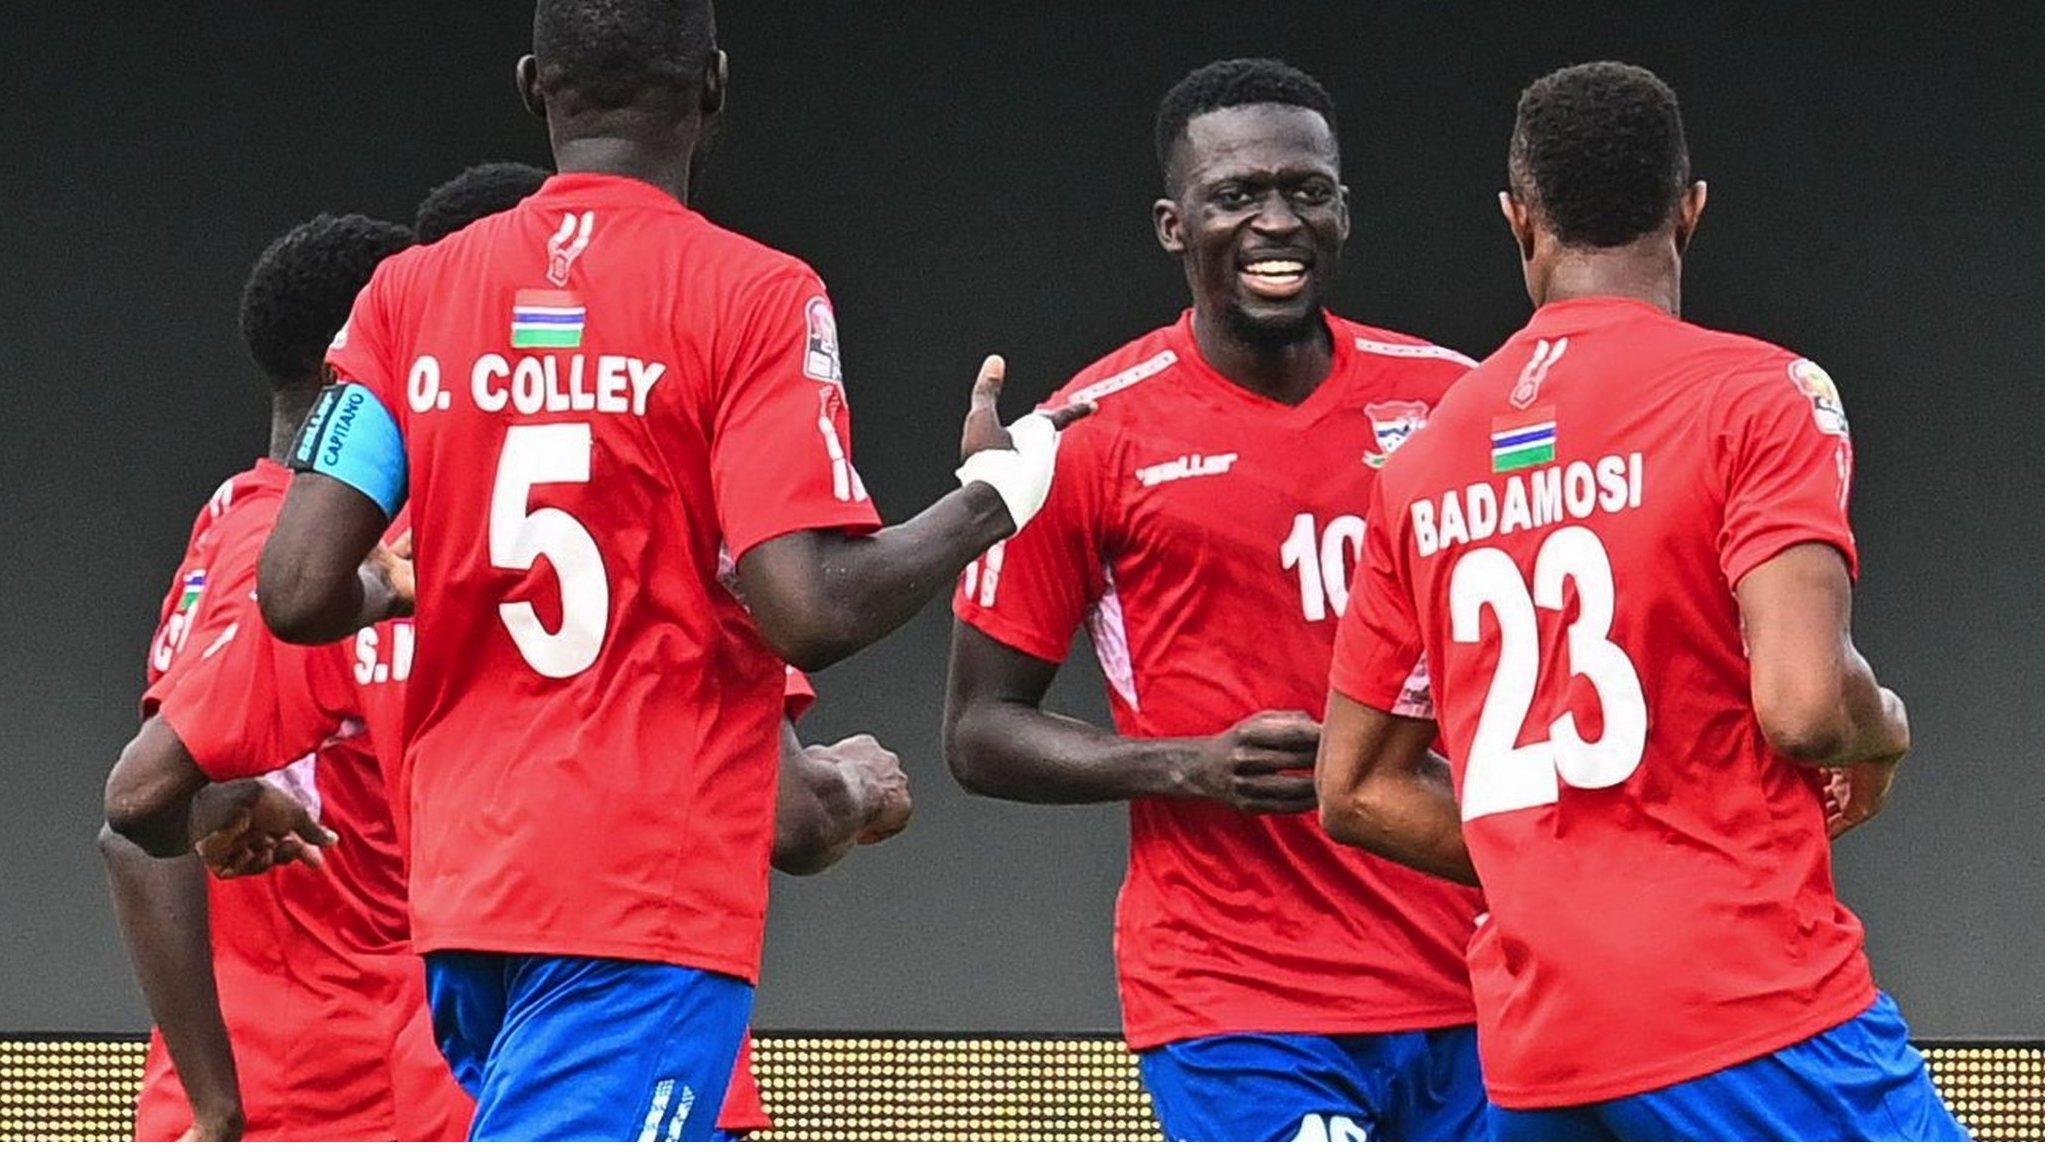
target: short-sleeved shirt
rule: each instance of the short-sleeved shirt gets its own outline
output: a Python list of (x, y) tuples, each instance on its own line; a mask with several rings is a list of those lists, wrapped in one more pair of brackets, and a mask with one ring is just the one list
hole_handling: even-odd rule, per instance
[(400, 253), (380, 265), (328, 356), (337, 380), (365, 386), (394, 418), (403, 442), (416, 545), (417, 647), (405, 714), (414, 824), (413, 915), (417, 947), (643, 959), (756, 977), (765, 911), (784, 665), (716, 574), (721, 543), (737, 561), (761, 541), (803, 529), (867, 531), (879, 523), (851, 461), (836, 328), (822, 282), (800, 261), (716, 227), (654, 186), (619, 176), (559, 174), (532, 197), (437, 244)]
[[(1262, 710), (1300, 710), (1320, 719), (1326, 698), (1328, 659), (1365, 526), (1361, 518), (1382, 468), (1429, 419), (1441, 393), (1471, 362), (1461, 355), (1415, 338), (1326, 316), (1335, 354), (1330, 376), (1293, 408), (1238, 387), (1203, 361), (1187, 314), (1083, 370), (1053, 401), (1098, 400), (1097, 414), (1065, 431), (1049, 503), (1028, 527), (968, 568), (954, 602), (958, 619), (1004, 644), (1046, 662), (1063, 661), (1079, 625), (1090, 631), (1118, 733), (1131, 738), (1208, 737)], [(1144, 797), (1130, 803), (1130, 864), (1118, 904), (1115, 943), (1127, 1040), (1137, 1048), (1243, 1030), (1341, 1034), (1451, 1026), (1474, 1019), (1463, 953), (1481, 904), (1477, 894), (1331, 842), (1314, 815), (1245, 816), (1215, 802)]]
[[(318, 749), (324, 787), (371, 788), (386, 796), (394, 815), (408, 810), (401, 733), (404, 691), (416, 646), (410, 617), (384, 622), (330, 646), (302, 647), (284, 644), (266, 633), (254, 602), (245, 600), (235, 632), (165, 695), (161, 710), (204, 773), (219, 780), (251, 775), (259, 765)], [(418, 1138), (461, 1138), (471, 1109), (446, 1107), (434, 1080), (462, 1096), (436, 1051), (432, 1063), (402, 1058), (393, 1065), (394, 1078), (411, 1087), (398, 1098), (409, 1101)], [(745, 1132), (772, 1127), (750, 1069), (751, 1036), (743, 1044), (718, 1122), (724, 1132)], [(408, 953), (399, 966), (412, 985), (399, 994), (389, 1018), (399, 1022), (401, 1035), (385, 1038), (405, 1058), (413, 1042), (432, 1033), (407, 1026), (403, 1007), (427, 1017), (419, 962)], [(286, 971), (252, 963), (235, 974), (238, 996), (290, 995)], [(816, 701), (815, 690), (802, 671), (789, 667), (784, 684), (784, 713), (794, 721)], [(265, 925), (236, 926), (235, 955), (258, 947), (268, 956), (279, 946)], [(189, 1115), (163, 1108), (163, 1123), (152, 1126), (174, 1137), (190, 1125)], [(393, 1129), (373, 1126), (389, 1109), (362, 1119), (370, 1138)], [(374, 1037), (361, 1052), (374, 1064), (385, 1058)], [(156, 1057), (166, 1077), (176, 1077), (158, 1043)], [(266, 1093), (255, 1091), (255, 1107), (273, 1110)], [(409, 526), (402, 512), (389, 534), (394, 536)], [(286, 869), (265, 875), (280, 878), (304, 870)], [(282, 1010), (266, 1018), (287, 1021), (291, 1014)], [(402, 816), (398, 845), (406, 844)], [(315, 1135), (331, 1128), (299, 1128)]]
[[(207, 878), (213, 961), (221, 1010), (234, 1050), (251, 1139), (450, 1139), (466, 1132), (469, 1105), (432, 1045), (431, 1032), (408, 1024), (425, 1018), (423, 973), (407, 947), (402, 866), (391, 811), (362, 725), (327, 719), (306, 741), (222, 773), (216, 733), (262, 728), (296, 696), (296, 681), (245, 676), (228, 693), (217, 692), (210, 682), (245, 651), (280, 646), (264, 632), (253, 598), (257, 560), (273, 524), (291, 473), (267, 459), (222, 484), (199, 515), (150, 646), (144, 712), (159, 711), (212, 775), (260, 775), (298, 797), (341, 835), (321, 870), (289, 869), (227, 882)], [(137, 1108), (137, 1135), (146, 1139), (174, 1139), (191, 1124), (190, 1105), (159, 1032), (153, 1033)]]
[(1333, 688), (1369, 706), (1392, 711), (1418, 654), (1427, 654), (1471, 854), (1491, 909), (1471, 948), (1483, 1067), (1495, 1103), (1524, 1108), (1573, 1105), (1647, 1091), (1718, 1070), (1813, 1036), (1865, 1010), (1876, 996), (1859, 923), (1834, 892), (1818, 774), (1777, 754), (1754, 717), (1736, 586), (1756, 565), (1799, 543), (1834, 547), (1854, 573), (1856, 552), (1845, 509), (1853, 460), (1836, 387), (1816, 364), (1760, 341), (1696, 327), (1636, 300), (1584, 299), (1550, 305), (1445, 396), (1426, 431), (1384, 471), (1332, 673)]

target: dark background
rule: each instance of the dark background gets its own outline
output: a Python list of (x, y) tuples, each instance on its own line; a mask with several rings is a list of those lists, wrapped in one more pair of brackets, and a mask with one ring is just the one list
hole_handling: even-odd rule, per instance
[[(1154, 101), (1183, 71), (1221, 55), (1278, 54), (1318, 75), (1336, 96), (1356, 230), (1334, 304), (1349, 315), (1483, 354), (1523, 321), (1528, 308), (1494, 204), (1516, 92), (1542, 70), (1610, 56), (1654, 67), (1678, 89), (1712, 205), (1688, 266), (1688, 317), (1783, 342), (1826, 365), (1845, 392), (1859, 440), (1859, 642), (1912, 706), (1917, 744), (1889, 813), (1842, 845), (1842, 887), (1869, 924), (1876, 967), (1923, 1036), (2040, 1037), (2043, 1001), (2041, 39), (2039, 7), (1827, 4), (729, 4), (720, 17), (735, 80), (727, 134), (702, 205), (711, 217), (813, 262), (834, 289), (864, 477), (889, 516), (904, 517), (944, 490), (969, 381), (985, 351), (1010, 355), (1013, 410), (1183, 307), (1180, 275), (1149, 233)], [(103, 774), (132, 729), (146, 641), (194, 512), (216, 484), (264, 450), (265, 400), (234, 327), (240, 278), (269, 237), (318, 210), (360, 210), (407, 221), (421, 192), (477, 159), (545, 160), (543, 133), (518, 108), (510, 75), (527, 36), (524, 3), (182, 4), (116, 21), (96, 4), (29, 5), (6, 20), (0, 367), (7, 548), (0, 654), (0, 1029), (136, 1029), (146, 1021), (118, 948), (91, 844)], [(1034, 809), (966, 798), (945, 775), (936, 748), (946, 616), (939, 609), (823, 678), (812, 738), (869, 728), (905, 754), (921, 792), (912, 832), (826, 876), (780, 886), (759, 1015), (771, 1027), (898, 1029), (1113, 1029), (1116, 1021), (1108, 926), (1125, 844), (1119, 809)], [(1063, 675), (1057, 703), (1099, 718), (1100, 689), (1086, 665)]]

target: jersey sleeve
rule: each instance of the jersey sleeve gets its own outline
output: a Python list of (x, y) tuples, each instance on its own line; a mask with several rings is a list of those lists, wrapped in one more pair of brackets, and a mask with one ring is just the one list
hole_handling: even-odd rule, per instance
[(1725, 489), (1724, 515), (1717, 543), (1720, 565), (1731, 590), (1756, 566), (1800, 542), (1820, 542), (1838, 549), (1855, 578), (1859, 560), (1846, 508), (1853, 469), (1853, 450), (1845, 414), (1833, 382), (1817, 364), (1801, 359), (1733, 379), (1724, 388), (1717, 418), (1716, 441)]
[(188, 569), (173, 596), (193, 595), (196, 599), (167, 617), (152, 645), (149, 684), (140, 703), (144, 717), (154, 714), (177, 681), (210, 652), (231, 640), (241, 625), (244, 604), (253, 607), (257, 564), (262, 537), (233, 539), (222, 546), (209, 569)]
[(791, 532), (814, 529), (872, 530), (881, 523), (850, 457), (850, 421), (842, 385), (836, 322), (822, 283), (806, 272), (778, 275), (740, 307), (735, 340), (716, 402), (710, 452), (714, 496), (724, 539), (735, 562), (757, 543)]
[(1398, 532), (1382, 496), (1383, 484), (1369, 503), (1366, 537), (1350, 592), (1347, 609), (1337, 628), (1330, 677), (1331, 687), (1362, 704), (1396, 715), (1425, 718), (1433, 716), (1426, 663), (1412, 599), (1405, 585), (1406, 570), (1400, 563)]
[(402, 426), (401, 374), (393, 364), (389, 301), (393, 280), (375, 273), (358, 295), (348, 319), (333, 338), (326, 357), (334, 382), (322, 391), (294, 442), (289, 462), (293, 469), (328, 475), (366, 494), (380, 506), (387, 517), (394, 516), (407, 495), (408, 471)]
[(784, 712), (785, 718), (793, 722), (801, 718), (815, 703), (817, 698), (815, 688), (802, 671), (793, 666), (785, 666)]
[(262, 775), (317, 749), (353, 714), (355, 700), (344, 642), (312, 648), (284, 644), (267, 633), (254, 600), (249, 600), (226, 630), (161, 695), (159, 712), (209, 779), (224, 780)]
[(995, 546), (964, 570), (953, 601), (956, 618), (1008, 646), (1051, 664), (1065, 661), (1074, 634), (1108, 587), (1103, 546), (1106, 502), (1101, 492), (1101, 447), (1095, 437), (1066, 433), (1050, 490), (1045, 506), (1021, 532)]

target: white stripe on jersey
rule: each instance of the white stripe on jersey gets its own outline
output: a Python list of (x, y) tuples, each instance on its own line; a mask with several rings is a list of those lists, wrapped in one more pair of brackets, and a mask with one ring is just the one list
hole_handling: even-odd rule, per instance
[(1354, 344), (1356, 349), (1363, 352), (1392, 357), (1447, 360), (1468, 367), (1476, 366), (1476, 361), (1461, 353), (1451, 349), (1431, 344), (1399, 344), (1375, 340), (1363, 337), (1355, 337)]
[(1094, 384), (1079, 389), (1068, 398), (1068, 403), (1080, 403), (1096, 401), (1120, 391), (1155, 375), (1177, 362), (1177, 355), (1171, 350), (1163, 350), (1146, 360)]
[(1128, 636), (1125, 627), (1123, 612), (1112, 574), (1105, 564), (1104, 573), (1105, 591), (1088, 618), (1087, 623), (1100, 667), (1109, 686), (1135, 711), (1139, 706)]

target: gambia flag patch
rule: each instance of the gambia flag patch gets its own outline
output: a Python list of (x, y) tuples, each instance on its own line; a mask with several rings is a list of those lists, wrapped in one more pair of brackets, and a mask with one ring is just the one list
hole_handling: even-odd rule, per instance
[(580, 346), (587, 312), (578, 293), (564, 290), (522, 289), (517, 292), (514, 303), (510, 331), (513, 348), (576, 348)]
[(1492, 469), (1493, 473), (1503, 473), (1552, 462), (1556, 454), (1557, 424), (1552, 406), (1545, 406), (1527, 411), (1494, 417), (1491, 426), (1491, 447)]

